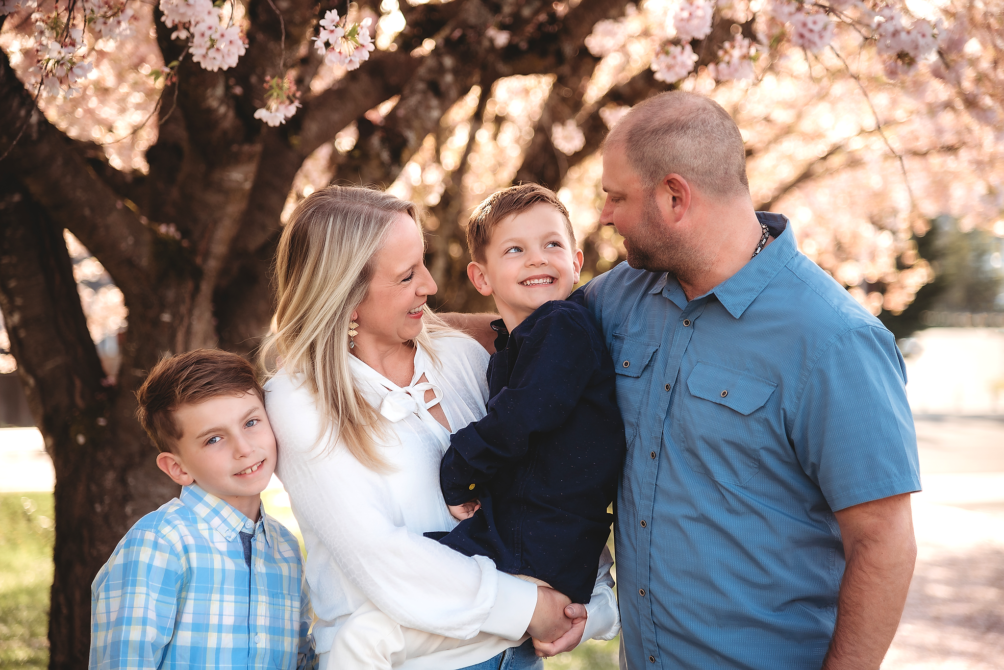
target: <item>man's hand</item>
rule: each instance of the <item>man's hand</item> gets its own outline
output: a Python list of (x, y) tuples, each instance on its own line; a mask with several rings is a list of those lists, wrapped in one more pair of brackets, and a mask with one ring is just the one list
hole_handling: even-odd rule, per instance
[(846, 567), (839, 594), (836, 628), (822, 670), (878, 670), (898, 627), (914, 568), (916, 552), (909, 493), (849, 507), (835, 513), (841, 532), (846, 560)]
[(543, 586), (537, 586), (537, 602), (527, 632), (532, 638), (546, 642), (554, 642), (570, 631), (572, 625), (572, 619), (566, 617), (564, 610), (571, 604), (570, 599), (561, 593), (551, 588)]
[(479, 500), (473, 500), (457, 505), (448, 505), (448, 508), (452, 516), (459, 521), (461, 521), (471, 517), (481, 506)]
[(564, 614), (571, 622), (571, 628), (559, 638), (551, 642), (544, 642), (534, 638), (533, 642), (537, 656), (547, 658), (574, 649), (581, 641), (587, 619), (587, 611), (585, 605), (574, 603), (564, 607)]

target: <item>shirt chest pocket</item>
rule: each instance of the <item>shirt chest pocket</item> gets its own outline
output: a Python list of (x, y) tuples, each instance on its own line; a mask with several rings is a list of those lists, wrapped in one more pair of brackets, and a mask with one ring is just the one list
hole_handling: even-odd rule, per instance
[(652, 374), (652, 364), (658, 344), (614, 333), (611, 351), (616, 376), (617, 399), (625, 426), (627, 442), (630, 443), (638, 431), (643, 404), (649, 388)]
[(699, 362), (687, 378), (687, 393), (682, 396), (675, 422), (676, 439), (691, 469), (724, 484), (744, 485), (760, 470), (760, 452), (771, 434), (769, 416), (764, 408), (776, 389), (777, 384), (744, 372), (705, 362)]

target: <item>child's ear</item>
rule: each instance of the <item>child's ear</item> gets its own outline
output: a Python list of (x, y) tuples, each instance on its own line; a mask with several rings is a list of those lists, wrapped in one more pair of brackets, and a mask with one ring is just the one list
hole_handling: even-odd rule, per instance
[(183, 463), (176, 454), (168, 452), (161, 452), (157, 457), (156, 462), (159, 468), (166, 474), (176, 483), (182, 486), (187, 486), (194, 483), (194, 479), (187, 471)]
[(579, 249), (576, 249), (572, 259), (573, 271), (573, 280), (572, 282), (573, 286), (579, 282), (580, 277), (580, 273), (584, 260), (583, 252)]
[(470, 280), (478, 292), (482, 295), (487, 297), (491, 295), (493, 291), (488, 281), (488, 279), (483, 267), (479, 264), (472, 261), (467, 265), (467, 274)]

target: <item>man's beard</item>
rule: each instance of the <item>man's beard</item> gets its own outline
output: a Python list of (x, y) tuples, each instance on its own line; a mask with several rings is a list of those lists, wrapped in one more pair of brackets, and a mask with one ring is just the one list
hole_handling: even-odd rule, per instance
[(654, 194), (650, 194), (645, 203), (642, 213), (642, 219), (635, 228), (635, 233), (627, 244), (627, 262), (633, 268), (659, 273), (668, 272), (682, 282), (686, 283), (703, 272), (703, 265), (701, 255), (689, 245), (685, 236), (675, 232), (666, 232), (662, 223), (662, 216), (657, 207)]

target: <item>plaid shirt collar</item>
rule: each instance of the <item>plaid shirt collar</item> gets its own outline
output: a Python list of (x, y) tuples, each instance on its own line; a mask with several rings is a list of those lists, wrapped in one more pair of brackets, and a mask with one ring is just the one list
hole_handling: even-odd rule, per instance
[(235, 540), (242, 531), (253, 535), (263, 531), (266, 542), (271, 547), (271, 535), (274, 531), (266, 530), (267, 526), (264, 508), (260, 505), (259, 514), (259, 520), (256, 524), (229, 504), (217, 497), (203, 490), (195, 483), (182, 488), (180, 500), (200, 518), (229, 541)]

